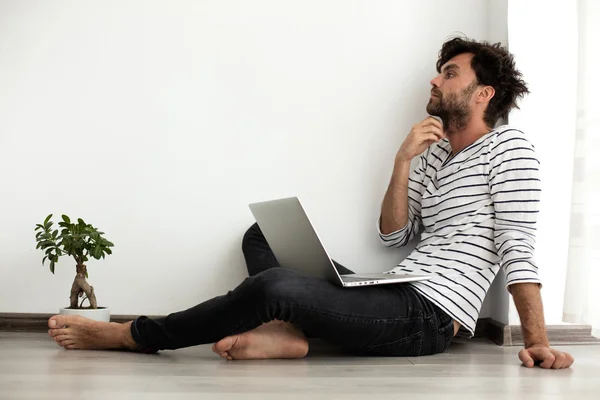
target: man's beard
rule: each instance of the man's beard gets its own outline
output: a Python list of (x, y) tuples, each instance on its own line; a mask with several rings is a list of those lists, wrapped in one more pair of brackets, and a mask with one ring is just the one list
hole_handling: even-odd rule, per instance
[(459, 94), (453, 93), (444, 96), (439, 92), (434, 92), (437, 96), (437, 102), (435, 97), (431, 99), (427, 105), (426, 110), (430, 115), (440, 117), (443, 123), (446, 133), (453, 133), (462, 130), (467, 124), (471, 115), (470, 105), (469, 105), (471, 96), (476, 89), (477, 85), (476, 80)]

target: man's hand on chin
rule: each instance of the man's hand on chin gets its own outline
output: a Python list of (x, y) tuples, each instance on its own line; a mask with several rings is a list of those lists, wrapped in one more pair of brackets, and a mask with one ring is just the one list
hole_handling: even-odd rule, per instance
[(525, 367), (532, 368), (535, 364), (539, 364), (540, 367), (546, 369), (561, 369), (568, 368), (574, 363), (574, 358), (568, 353), (555, 350), (543, 344), (533, 345), (520, 351), (519, 358)]

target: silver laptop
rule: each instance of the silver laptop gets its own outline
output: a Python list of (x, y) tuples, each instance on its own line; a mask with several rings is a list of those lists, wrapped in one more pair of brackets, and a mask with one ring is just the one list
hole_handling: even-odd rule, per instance
[(344, 287), (354, 287), (368, 285), (377, 285), (427, 280), (430, 276), (389, 273), (357, 274), (343, 275), (339, 274), (302, 206), (297, 197), (288, 198), (257, 203), (249, 205), (251, 211), (280, 265), (284, 267), (293, 269)]

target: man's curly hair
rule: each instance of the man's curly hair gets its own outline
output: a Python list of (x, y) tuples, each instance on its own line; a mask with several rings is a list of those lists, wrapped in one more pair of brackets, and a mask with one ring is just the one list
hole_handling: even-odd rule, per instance
[(529, 92), (527, 85), (522, 78), (522, 73), (516, 69), (513, 55), (509, 53), (505, 47), (501, 47), (500, 43), (491, 44), (485, 41), (481, 42), (466, 38), (456, 37), (445, 42), (440, 51), (436, 67), (439, 74), (442, 66), (455, 56), (465, 53), (474, 54), (470, 64), (476, 75), (477, 83), (492, 86), (495, 90), (495, 95), (490, 101), (484, 115), (484, 120), (488, 126), (494, 127), (499, 118), (506, 118), (511, 108), (518, 108), (517, 99), (522, 97)]

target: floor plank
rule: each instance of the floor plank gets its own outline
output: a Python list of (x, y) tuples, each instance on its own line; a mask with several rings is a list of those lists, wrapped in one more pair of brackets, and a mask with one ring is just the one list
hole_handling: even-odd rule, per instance
[(366, 399), (376, 395), (378, 399), (394, 398), (431, 399), (434, 394), (447, 399), (596, 399), (600, 397), (600, 346), (579, 346), (561, 347), (576, 356), (576, 364), (569, 370), (552, 371), (520, 367), (517, 355), (518, 347), (500, 347), (485, 341), (456, 341), (445, 354), (416, 358), (358, 357), (345, 354), (318, 341), (314, 342), (308, 357), (300, 360), (224, 361), (212, 353), (209, 345), (151, 355), (112, 351), (67, 351), (60, 348), (46, 335), (36, 333), (0, 332), (0, 399), (141, 399), (196, 399), (200, 398), (239, 399), (284, 399), (309, 398), (313, 400), (323, 398)]

